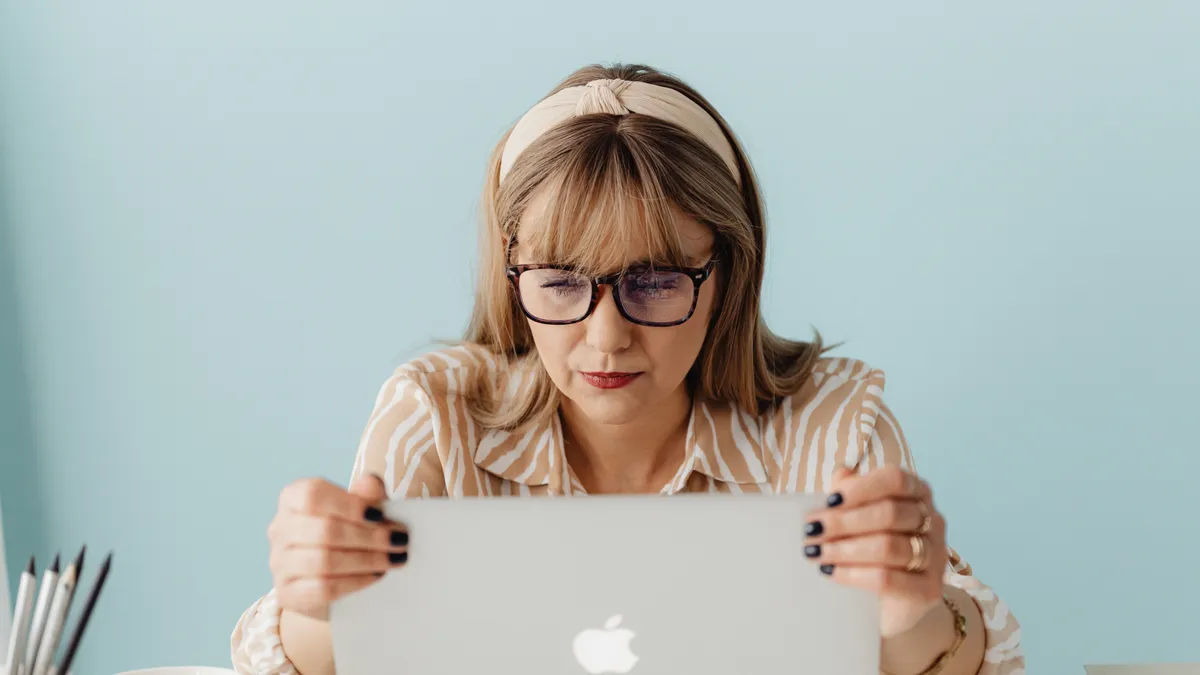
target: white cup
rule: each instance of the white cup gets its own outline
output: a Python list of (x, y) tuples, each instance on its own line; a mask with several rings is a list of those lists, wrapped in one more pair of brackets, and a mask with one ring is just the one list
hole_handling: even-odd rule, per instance
[(235, 671), (230, 669), (205, 666), (176, 666), (174, 667), (160, 667), (136, 670), (117, 674), (118, 675), (236, 675)]

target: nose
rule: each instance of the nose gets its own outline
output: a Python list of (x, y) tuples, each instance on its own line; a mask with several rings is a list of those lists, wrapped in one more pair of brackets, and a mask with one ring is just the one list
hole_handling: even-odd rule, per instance
[(596, 308), (585, 321), (587, 344), (598, 351), (607, 354), (620, 352), (630, 346), (633, 325), (623, 317), (618, 309), (610, 286), (602, 285), (598, 288), (599, 298)]

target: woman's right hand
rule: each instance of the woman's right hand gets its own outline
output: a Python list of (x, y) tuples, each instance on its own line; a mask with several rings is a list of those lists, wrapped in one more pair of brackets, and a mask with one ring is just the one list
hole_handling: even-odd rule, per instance
[(374, 583), (390, 569), (406, 562), (408, 534), (403, 527), (386, 521), (378, 507), (387, 498), (382, 482), (374, 476), (361, 476), (347, 490), (321, 479), (303, 479), (288, 485), (281, 492), (278, 510), (268, 529), (270, 545), (270, 567), (281, 608), (322, 621), (327, 620), (329, 607), (334, 600)]

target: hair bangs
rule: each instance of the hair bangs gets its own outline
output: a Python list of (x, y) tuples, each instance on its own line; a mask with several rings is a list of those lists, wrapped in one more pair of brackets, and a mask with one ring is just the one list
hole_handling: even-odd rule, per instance
[[(677, 226), (680, 209), (667, 195), (663, 185), (670, 180), (643, 159), (649, 154), (637, 146), (640, 139), (629, 139), (620, 133), (611, 119), (594, 120), (580, 118), (577, 123), (594, 125), (599, 133), (589, 134), (585, 143), (576, 143), (572, 151), (559, 154), (523, 218), (520, 237), (524, 249), (534, 262), (567, 265), (592, 276), (610, 273), (640, 262), (664, 265), (692, 265)], [(580, 130), (567, 128), (561, 132), (578, 134)]]

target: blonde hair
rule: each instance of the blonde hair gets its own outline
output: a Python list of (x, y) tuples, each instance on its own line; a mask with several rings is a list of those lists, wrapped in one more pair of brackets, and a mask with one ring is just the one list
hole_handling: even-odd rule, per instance
[(607, 78), (664, 86), (682, 93), (713, 117), (735, 151), (740, 185), (716, 151), (682, 128), (654, 117), (632, 113), (624, 115), (594, 114), (575, 117), (550, 129), (525, 149), (500, 182), (500, 165), (508, 134), (499, 142), (490, 159), (482, 200), (483, 216), (475, 305), (464, 340), (528, 370), (534, 381), (505, 406), (487, 378), (479, 377), (467, 398), (471, 414), (485, 427), (512, 429), (556, 413), (561, 395), (539, 360), (528, 325), (505, 275), (509, 246), (534, 195), (546, 200), (536, 233), (527, 233), (522, 243), (531, 247), (540, 261), (568, 264), (598, 275), (626, 265), (624, 241), (648, 241), (651, 260), (671, 264), (688, 264), (673, 215), (680, 211), (712, 229), (719, 286), (705, 341), (687, 378), (692, 395), (703, 400), (728, 401), (760, 414), (806, 382), (823, 350), (819, 334), (809, 343), (788, 340), (771, 333), (760, 316), (760, 297), (764, 265), (765, 225), (758, 184), (743, 150), (721, 115), (695, 90), (677, 78), (643, 65), (591, 65), (574, 72), (549, 93)]

